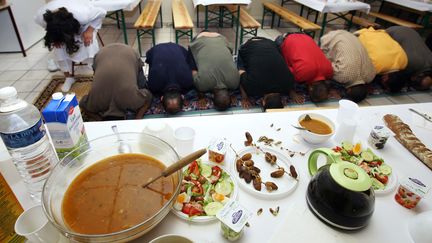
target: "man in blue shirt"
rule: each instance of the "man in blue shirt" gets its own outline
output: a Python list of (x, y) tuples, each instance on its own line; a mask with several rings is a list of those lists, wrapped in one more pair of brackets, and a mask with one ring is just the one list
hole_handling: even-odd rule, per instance
[(146, 61), (149, 65), (148, 84), (148, 88), (152, 93), (161, 95), (161, 101), (166, 112), (170, 114), (174, 114), (182, 110), (183, 102), (183, 97), (182, 93), (185, 93), (193, 88), (193, 80), (188, 58), (187, 51), (184, 47), (173, 43), (163, 43), (155, 46), (146, 52)]

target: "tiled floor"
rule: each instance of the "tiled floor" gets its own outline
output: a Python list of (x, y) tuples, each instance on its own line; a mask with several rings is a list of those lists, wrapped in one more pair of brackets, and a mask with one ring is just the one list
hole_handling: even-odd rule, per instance
[[(47, 60), (51, 57), (49, 52), (44, 46), (41, 40), (27, 51), (28, 57), (23, 57), (21, 53), (5, 54), (0, 54), (0, 87), (13, 86), (17, 89), (20, 97), (30, 102), (34, 102), (50, 81), (54, 76), (63, 74), (60, 72), (51, 73), (47, 71)], [(384, 105), (405, 103), (428, 102), (432, 102), (432, 91), (425, 92), (417, 92), (406, 95), (399, 95), (372, 97), (365, 99), (360, 105), (364, 106), (377, 105)], [(111, 22), (106, 22), (100, 32), (105, 45), (117, 42), (123, 42), (123, 33)], [(175, 34), (172, 26), (168, 25), (156, 30), (156, 43), (175, 41)], [(258, 35), (272, 39), (284, 32), (293, 31), (297, 29), (285, 28), (271, 29), (267, 28), (258, 30)], [(216, 31), (226, 36), (232, 43), (235, 38), (235, 33), (233, 29), (229, 28), (210, 28), (210, 31)], [(138, 51), (136, 37), (136, 33), (134, 29), (128, 29), (129, 44)], [(337, 102), (324, 102), (319, 104), (308, 103), (302, 107), (322, 107), (337, 106)], [(143, 55), (151, 46), (151, 37), (143, 37), (141, 42)], [(240, 109), (232, 109), (222, 114), (227, 114), (251, 112), (261, 112), (261, 109), (252, 109), (248, 111)], [(181, 115), (211, 115), (216, 113), (212, 111), (198, 111)], [(180, 44), (186, 47), (189, 42), (187, 38), (180, 39)], [(91, 71), (78, 68), (77, 73), (91, 74)], [(194, 34), (201, 32), (200, 27), (193, 30)], [(300, 105), (290, 104), (289, 107), (298, 108)], [(290, 26), (284, 22), (283, 26)]]

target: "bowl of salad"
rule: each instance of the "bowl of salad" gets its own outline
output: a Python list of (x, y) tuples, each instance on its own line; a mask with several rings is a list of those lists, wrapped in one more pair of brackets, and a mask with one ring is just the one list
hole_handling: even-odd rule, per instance
[(392, 168), (389, 164), (385, 163), (384, 159), (376, 155), (370, 148), (363, 149), (360, 142), (355, 144), (347, 141), (341, 142), (341, 146), (337, 146), (333, 148), (333, 151), (341, 153), (341, 159), (355, 164), (361, 167), (369, 176), (372, 182), (372, 186), (376, 194), (386, 193), (393, 190), (396, 186), (397, 178), (393, 172)]
[(231, 200), (235, 200), (238, 193), (237, 185), (230, 174), (222, 168), (215, 164), (198, 160), (193, 162), (183, 170), (183, 180), (182, 180), (180, 192), (172, 207), (172, 212), (180, 218), (194, 222), (208, 222), (216, 219), (216, 214)]

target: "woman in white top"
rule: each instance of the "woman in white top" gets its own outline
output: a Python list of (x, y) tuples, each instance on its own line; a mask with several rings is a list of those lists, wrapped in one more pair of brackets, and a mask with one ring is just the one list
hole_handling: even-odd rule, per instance
[(53, 51), (56, 63), (65, 74), (66, 80), (62, 88), (63, 93), (69, 91), (75, 80), (72, 74), (72, 62), (80, 62), (91, 63), (94, 56), (100, 50), (96, 38), (97, 30), (101, 28), (102, 22), (106, 14), (104, 9), (95, 7), (87, 1), (79, 0), (55, 0), (48, 3), (39, 10), (35, 18), (36, 23), (42, 26), (47, 31), (44, 38), (46, 47)]

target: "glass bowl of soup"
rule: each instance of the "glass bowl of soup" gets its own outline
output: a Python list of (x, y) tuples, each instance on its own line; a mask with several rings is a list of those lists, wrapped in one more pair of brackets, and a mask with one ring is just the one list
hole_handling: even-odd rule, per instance
[(300, 136), (307, 142), (313, 144), (317, 144), (322, 143), (326, 141), (334, 135), (335, 131), (335, 124), (328, 118), (322, 115), (314, 113), (306, 113), (299, 116), (298, 121), (298, 126), (305, 128), (305, 130), (300, 130)]
[[(142, 188), (142, 184), (159, 175), (163, 169), (176, 162), (179, 158), (176, 152), (169, 144), (158, 138), (151, 135), (140, 133), (120, 133), (121, 143), (116, 135), (109, 135), (95, 139), (70, 153), (56, 165), (44, 185), (42, 196), (42, 204), (47, 217), (59, 231), (73, 242), (124, 242), (137, 238), (152, 229), (168, 214), (173, 203), (179, 192), (182, 175), (180, 170), (168, 177), (163, 177), (151, 184), (146, 188)], [(124, 146), (128, 147), (125, 154)]]

